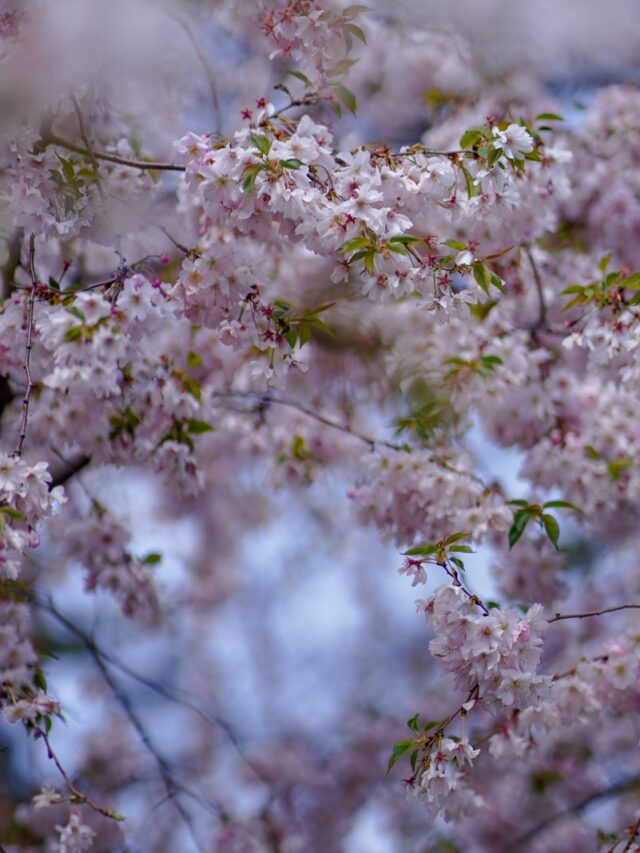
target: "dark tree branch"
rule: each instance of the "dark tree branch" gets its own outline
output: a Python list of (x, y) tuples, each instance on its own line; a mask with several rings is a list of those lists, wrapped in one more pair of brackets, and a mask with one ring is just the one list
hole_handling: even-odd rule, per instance
[(22, 413), (19, 436), (12, 455), (16, 457), (21, 456), (26, 434), (31, 393), (34, 386), (30, 368), (36, 294), (38, 284), (35, 271), (35, 236), (32, 232), (29, 241), (29, 269), (31, 280), (31, 284), (27, 310), (27, 330), (25, 354), (23, 365), (27, 382), (22, 402)]
[(66, 149), (82, 156), (92, 162), (98, 160), (109, 162), (120, 165), (141, 170), (186, 172), (186, 166), (178, 164), (132, 160), (108, 153), (95, 151), (78, 145), (55, 134), (49, 134), (43, 141), (43, 145), (52, 145)]
[(594, 611), (570, 614), (562, 614), (556, 613), (554, 617), (548, 620), (548, 623), (553, 623), (561, 620), (574, 619), (581, 619), (601, 615), (626, 609), (640, 609), (640, 604), (623, 604)]
[(521, 853), (532, 840), (547, 828), (560, 821), (572, 816), (577, 815), (596, 802), (614, 797), (625, 792), (640, 788), (640, 777), (634, 777), (614, 784), (592, 794), (570, 807), (564, 810), (551, 815), (529, 830), (518, 837), (504, 848), (504, 853)]

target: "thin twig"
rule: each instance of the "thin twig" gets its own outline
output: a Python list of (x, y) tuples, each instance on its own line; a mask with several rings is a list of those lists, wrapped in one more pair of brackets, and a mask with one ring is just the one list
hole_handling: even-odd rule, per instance
[(9, 298), (13, 289), (14, 285), (15, 272), (20, 264), (20, 256), (24, 233), (22, 228), (16, 228), (12, 235), (7, 241), (8, 245), (8, 250), (7, 259), (0, 269), (0, 273), (2, 276), (2, 287), (0, 291), (0, 298), (5, 299)]
[(35, 271), (35, 235), (31, 233), (29, 241), (29, 269), (31, 280), (31, 285), (27, 313), (27, 336), (24, 363), (23, 365), (26, 376), (27, 382), (22, 402), (22, 414), (19, 434), (16, 446), (12, 455), (16, 457), (21, 456), (26, 434), (31, 393), (34, 386), (30, 369), (36, 292), (38, 284)]
[(539, 307), (539, 311), (538, 318), (534, 326), (530, 329), (531, 333), (535, 335), (538, 330), (546, 328), (548, 324), (548, 315), (546, 301), (544, 295), (543, 285), (538, 267), (529, 245), (525, 243), (523, 247), (529, 261), (532, 271), (538, 297)]
[(69, 480), (90, 464), (92, 458), (87, 455), (83, 454), (72, 460), (63, 460), (65, 464), (65, 468), (54, 475), (50, 486), (51, 490), (57, 486), (63, 485)]
[(91, 142), (85, 128), (84, 121), (81, 108), (73, 92), (71, 98), (78, 121), (80, 136), (87, 150), (89, 158), (92, 164), (97, 184), (98, 191), (104, 206), (105, 200), (104, 191), (100, 180), (99, 165)]
[(58, 757), (51, 745), (50, 739), (47, 732), (38, 726), (34, 726), (33, 729), (36, 733), (36, 737), (41, 738), (46, 745), (48, 758), (52, 760), (62, 777), (71, 796), (71, 801), (80, 804), (85, 804), (94, 811), (108, 818), (120, 821), (124, 819), (114, 811), (103, 807), (94, 802), (89, 796), (78, 789), (65, 770)]
[(61, 147), (83, 156), (91, 161), (96, 160), (100, 160), (117, 164), (141, 170), (186, 172), (186, 166), (170, 163), (151, 162), (132, 160), (103, 152), (91, 151), (85, 147), (80, 146), (55, 134), (51, 134), (44, 141), (46, 144)]
[[(628, 853), (637, 837), (640, 832), (640, 816), (631, 826), (626, 829), (625, 833), (629, 835), (629, 837), (623, 849), (622, 853)], [(614, 845), (613, 851), (616, 845)]]
[(634, 777), (612, 785), (594, 793), (585, 798), (578, 803), (562, 811), (548, 817), (534, 827), (518, 837), (504, 848), (504, 853), (511, 851), (515, 853), (521, 853), (529, 843), (541, 832), (553, 824), (570, 816), (579, 814), (592, 804), (600, 800), (610, 798), (640, 786), (640, 778)]
[(375, 439), (355, 431), (349, 426), (330, 419), (316, 412), (302, 403), (292, 398), (273, 395), (267, 392), (239, 391), (220, 392), (213, 392), (211, 396), (218, 399), (244, 399), (255, 400), (264, 405), (276, 404), (294, 409), (331, 428), (336, 429), (366, 444), (372, 449), (378, 446), (384, 446), (394, 450), (403, 450), (402, 446), (385, 440)]
[(262, 783), (269, 786), (269, 781), (254, 763), (246, 756), (239, 739), (229, 722), (217, 714), (210, 714), (192, 699), (180, 695), (161, 684), (138, 673), (127, 665), (98, 646), (95, 640), (58, 610), (52, 602), (46, 603), (36, 599), (35, 603), (51, 615), (71, 633), (79, 639), (95, 659), (96, 655), (100, 657), (107, 663), (134, 680), (167, 699), (188, 708), (196, 713), (202, 719), (210, 725), (220, 728), (224, 733), (240, 757)]
[(612, 612), (620, 611), (626, 609), (640, 609), (640, 604), (624, 604), (598, 610), (580, 613), (568, 614), (563, 614), (557, 613), (552, 619), (547, 620), (549, 624), (557, 621), (569, 619), (581, 619), (593, 616), (597, 616)]
[(99, 654), (90, 648), (89, 651), (114, 697), (134, 727), (145, 747), (154, 760), (168, 796), (172, 802), (189, 832), (197, 849), (203, 850), (195, 833), (191, 817), (178, 798), (177, 793), (179, 789), (185, 790), (182, 785), (178, 785), (174, 779), (169, 762), (158, 752), (133, 707), (130, 699), (118, 686)]
[(182, 18), (178, 15), (167, 13), (169, 18), (175, 21), (184, 31), (205, 73), (210, 89), (214, 120), (214, 132), (219, 135), (222, 121), (219, 96), (214, 73), (189, 24)]

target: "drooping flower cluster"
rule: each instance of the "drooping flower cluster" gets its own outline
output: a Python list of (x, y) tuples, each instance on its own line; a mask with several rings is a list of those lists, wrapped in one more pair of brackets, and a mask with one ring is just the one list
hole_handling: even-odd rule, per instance
[(461, 586), (451, 585), (439, 588), (428, 602), (419, 602), (419, 607), (424, 610), (428, 622), (436, 632), (436, 638), (430, 642), (430, 651), (438, 658), (445, 669), (455, 675), (457, 685), (464, 690), (471, 691), (477, 689), (484, 704), (488, 707), (499, 704), (520, 709), (539, 705), (544, 699), (550, 678), (536, 673), (541, 655), (543, 623), (541, 605), (533, 605), (524, 616), (511, 609), (500, 609), (484, 614)]
[(496, 494), (486, 488), (482, 482), (465, 472), (463, 460), (455, 460), (444, 451), (440, 457), (427, 451), (401, 452), (383, 450), (364, 459), (359, 482), (349, 492), (361, 521), (374, 521), (384, 537), (394, 540), (398, 544), (412, 544), (418, 536), (428, 541), (435, 541), (443, 532), (458, 528), (466, 530), (475, 538), (480, 539), (490, 530), (506, 530), (513, 515)]
[(29, 464), (18, 456), (0, 452), (0, 576), (12, 580), (17, 577), (23, 553), (29, 548), (36, 548), (40, 542), (37, 526), (40, 521), (52, 515), (57, 504), (65, 500), (62, 487), (51, 488), (52, 477), (46, 462), (39, 462), (34, 465)]

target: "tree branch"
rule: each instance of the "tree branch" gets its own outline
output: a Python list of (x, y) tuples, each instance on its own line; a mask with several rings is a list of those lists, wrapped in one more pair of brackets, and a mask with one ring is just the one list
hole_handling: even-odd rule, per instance
[(43, 146), (52, 145), (64, 148), (75, 153), (79, 154), (92, 162), (95, 160), (100, 160), (141, 170), (186, 172), (186, 166), (178, 164), (132, 160), (103, 152), (93, 151), (78, 145), (55, 134), (50, 134), (43, 141)]
[(29, 241), (29, 270), (31, 278), (31, 285), (27, 313), (27, 336), (25, 354), (23, 366), (26, 374), (27, 383), (22, 402), (22, 413), (19, 436), (12, 455), (16, 457), (21, 456), (26, 434), (28, 415), (31, 393), (34, 386), (31, 374), (30, 363), (32, 344), (36, 290), (38, 284), (35, 271), (35, 235), (31, 233)]
[(339, 423), (316, 412), (304, 404), (292, 398), (281, 396), (276, 396), (266, 392), (240, 391), (212, 392), (212, 398), (223, 399), (241, 399), (254, 400), (266, 406), (273, 404), (288, 407), (296, 410), (331, 428), (338, 430), (366, 444), (372, 449), (378, 446), (384, 446), (394, 450), (402, 450), (400, 445), (385, 440), (375, 439), (355, 431), (348, 425)]
[(557, 621), (569, 619), (581, 619), (593, 616), (597, 616), (612, 612), (620, 611), (626, 609), (640, 609), (640, 604), (623, 604), (599, 610), (581, 613), (565, 614), (556, 613), (554, 617), (548, 620), (548, 623), (552, 623)]
[(78, 789), (78, 788), (68, 775), (51, 745), (49, 736), (46, 731), (38, 726), (34, 726), (33, 729), (36, 734), (36, 738), (41, 738), (46, 745), (48, 758), (52, 760), (63, 779), (70, 795), (71, 802), (79, 804), (85, 804), (94, 811), (108, 818), (118, 821), (124, 820), (123, 817), (112, 810), (100, 806), (92, 800), (89, 796)]
[(206, 711), (194, 701), (178, 694), (161, 684), (138, 673), (121, 661), (98, 646), (95, 640), (58, 610), (52, 602), (45, 603), (39, 600), (35, 600), (36, 604), (47, 612), (70, 632), (79, 639), (95, 659), (96, 654), (106, 662), (140, 684), (169, 700), (193, 711), (205, 722), (222, 730), (242, 760), (262, 783), (270, 788), (270, 782), (253, 762), (246, 756), (238, 737), (230, 723), (218, 714), (212, 714)]
[[(197, 849), (203, 851), (195, 832), (192, 820), (176, 794), (180, 791), (199, 800), (199, 796), (174, 778), (170, 764), (157, 750), (133, 706), (131, 700), (115, 681), (104, 660), (104, 656), (90, 637), (78, 628), (59, 612), (51, 600), (47, 605), (34, 596), (30, 596), (34, 603), (47, 611), (71, 632), (82, 640), (113, 695), (136, 731), (146, 749), (154, 760), (167, 795), (167, 799), (171, 800), (188, 830)], [(217, 804), (210, 804), (215, 806), (216, 813), (222, 818), (227, 818), (223, 808)]]
[(0, 293), (0, 298), (5, 299), (9, 298), (13, 288), (15, 273), (20, 263), (21, 248), (24, 235), (22, 228), (17, 228), (11, 237), (8, 241), (8, 254), (5, 262), (0, 270), (2, 277), (2, 289)]
[(573, 815), (578, 815), (585, 809), (597, 801), (610, 798), (634, 789), (640, 787), (640, 777), (634, 777), (614, 784), (590, 795), (574, 805), (545, 819), (525, 833), (519, 836), (505, 848), (505, 853), (512, 851), (519, 853), (538, 835), (547, 828), (557, 822)]
[(529, 245), (525, 243), (523, 247), (529, 261), (532, 271), (538, 297), (539, 307), (539, 312), (537, 321), (530, 329), (531, 334), (535, 337), (536, 332), (547, 327), (548, 323), (548, 313), (544, 293), (543, 286), (539, 270), (531, 249)]

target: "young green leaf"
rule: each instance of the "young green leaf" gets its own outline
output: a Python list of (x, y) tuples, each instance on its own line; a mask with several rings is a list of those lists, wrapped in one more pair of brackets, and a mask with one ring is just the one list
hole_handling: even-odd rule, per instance
[(541, 519), (548, 537), (556, 549), (558, 551), (558, 541), (560, 530), (559, 525), (555, 517), (549, 514), (542, 514)]
[(514, 517), (514, 522), (509, 531), (508, 537), (510, 549), (513, 548), (522, 535), (527, 525), (531, 519), (531, 515), (524, 511), (517, 511)]
[(336, 94), (345, 107), (354, 115), (356, 114), (357, 106), (356, 97), (349, 89), (342, 85), (338, 85), (335, 89)]
[(414, 748), (415, 744), (415, 740), (399, 740), (393, 745), (392, 752), (388, 762), (387, 773), (390, 771), (398, 759), (404, 754)]

